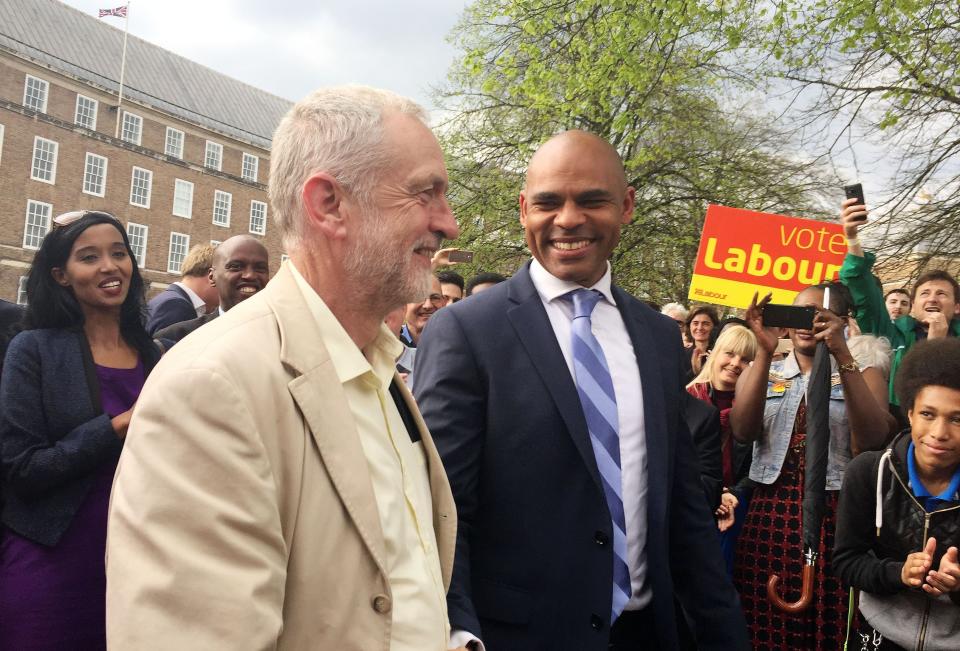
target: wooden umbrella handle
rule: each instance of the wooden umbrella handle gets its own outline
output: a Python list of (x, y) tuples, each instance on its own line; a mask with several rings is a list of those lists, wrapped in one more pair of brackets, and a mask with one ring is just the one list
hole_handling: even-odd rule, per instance
[(792, 603), (788, 603), (781, 598), (777, 591), (781, 578), (777, 575), (771, 575), (768, 580), (767, 585), (767, 595), (769, 599), (775, 607), (784, 612), (796, 614), (804, 611), (810, 604), (812, 600), (815, 564), (804, 564), (802, 572), (802, 591), (799, 599)]

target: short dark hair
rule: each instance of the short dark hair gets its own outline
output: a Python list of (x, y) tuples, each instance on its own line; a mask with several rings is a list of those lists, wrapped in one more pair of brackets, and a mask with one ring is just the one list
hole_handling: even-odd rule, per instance
[(916, 397), (922, 389), (928, 386), (940, 386), (960, 391), (960, 339), (953, 337), (922, 340), (914, 345), (904, 357), (896, 374), (894, 384), (895, 393), (899, 399), (901, 408), (905, 411), (912, 409)]
[(452, 271), (441, 271), (435, 275), (441, 283), (456, 285), (463, 292), (465, 285), (464, 278), (456, 272)]
[(885, 293), (883, 297), (885, 302), (889, 296), (893, 294), (903, 294), (910, 298), (912, 304), (912, 299), (910, 293), (906, 289), (902, 288), (896, 288), (889, 291)]
[(710, 318), (714, 329), (719, 325), (719, 317), (715, 308), (708, 306), (700, 306), (691, 310), (684, 323), (684, 331), (687, 337), (692, 341), (693, 339), (692, 333), (690, 329), (690, 324), (695, 317), (699, 315), (705, 315)]
[(474, 288), (478, 285), (485, 284), (495, 284), (503, 282), (507, 280), (506, 276), (493, 272), (480, 272), (468, 280), (465, 288), (465, 296), (471, 296)]
[(45, 236), (35, 255), (27, 277), (26, 288), (28, 303), (23, 322), (25, 329), (68, 328), (81, 328), (85, 320), (83, 311), (71, 290), (60, 285), (53, 277), (52, 269), (65, 267), (74, 243), (86, 229), (101, 224), (110, 224), (119, 232), (132, 265), (129, 290), (120, 310), (120, 331), (125, 341), (141, 352), (150, 350), (154, 344), (144, 328), (145, 314), (145, 292), (143, 280), (125, 229), (117, 219), (107, 213), (91, 212), (67, 226), (55, 228)]
[(954, 303), (960, 302), (960, 286), (955, 278), (949, 272), (942, 270), (931, 270), (921, 275), (914, 284), (912, 292), (910, 296), (912, 304), (915, 300), (917, 291), (921, 285), (931, 281), (944, 281), (948, 283), (952, 286), (954, 294)]

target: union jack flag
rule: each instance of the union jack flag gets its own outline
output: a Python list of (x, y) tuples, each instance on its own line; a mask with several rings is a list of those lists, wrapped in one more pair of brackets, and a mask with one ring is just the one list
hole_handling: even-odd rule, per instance
[(99, 9), (99, 17), (101, 18), (107, 16), (126, 17), (127, 13), (127, 6), (125, 5), (120, 7), (109, 9)]

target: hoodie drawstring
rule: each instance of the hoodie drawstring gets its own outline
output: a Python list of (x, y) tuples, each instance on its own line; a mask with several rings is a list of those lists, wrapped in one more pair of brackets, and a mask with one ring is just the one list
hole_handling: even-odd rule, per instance
[(878, 472), (876, 488), (876, 507), (875, 514), (876, 536), (879, 537), (883, 519), (882, 510), (883, 505), (882, 500), (882, 492), (883, 470), (893, 452), (892, 448), (888, 448), (881, 457), (878, 467)]

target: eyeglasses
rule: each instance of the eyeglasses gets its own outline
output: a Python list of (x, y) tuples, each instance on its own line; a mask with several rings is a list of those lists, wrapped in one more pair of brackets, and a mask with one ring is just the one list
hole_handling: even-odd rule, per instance
[(433, 306), (439, 308), (445, 306), (447, 303), (447, 298), (440, 294), (430, 294), (428, 299)]
[(112, 219), (119, 222), (117, 218), (111, 214), (102, 211), (88, 210), (80, 210), (63, 213), (53, 218), (53, 229), (66, 227), (89, 215), (101, 215)]

